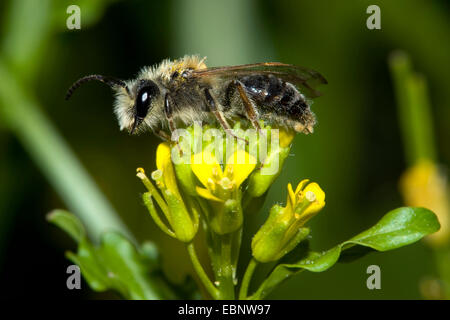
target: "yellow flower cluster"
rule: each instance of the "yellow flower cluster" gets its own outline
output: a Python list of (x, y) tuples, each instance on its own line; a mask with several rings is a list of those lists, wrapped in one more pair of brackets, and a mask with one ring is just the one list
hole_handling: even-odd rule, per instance
[[(152, 173), (151, 177), (156, 186), (147, 177), (142, 169), (138, 169), (138, 176), (144, 183), (148, 190), (143, 196), (144, 202), (157, 225), (169, 235), (187, 243), (191, 242), (197, 232), (200, 217), (204, 218), (207, 226), (215, 235), (222, 236), (233, 234), (242, 227), (244, 218), (243, 203), (247, 203), (262, 196), (280, 173), (283, 163), (290, 151), (290, 147), (294, 134), (286, 130), (268, 131), (268, 136), (277, 135), (278, 143), (270, 143), (266, 145), (267, 153), (263, 158), (251, 151), (247, 144), (236, 144), (224, 152), (217, 152), (217, 148), (226, 148), (223, 144), (213, 145), (209, 138), (205, 146), (191, 156), (189, 162), (173, 161), (175, 157), (181, 158), (194, 150), (195, 140), (183, 140), (178, 144), (163, 143), (158, 146), (156, 157), (157, 170)], [(273, 206), (267, 220), (253, 239), (252, 246), (254, 258), (261, 262), (275, 261), (291, 250), (308, 235), (310, 229), (302, 227), (308, 220), (324, 207), (325, 194), (317, 184), (304, 180), (299, 183), (294, 191), (291, 184), (288, 185), (287, 207)], [(153, 200), (157, 203), (168, 224), (164, 223), (155, 208)], [(276, 163), (275, 169), (268, 174), (263, 171)], [(223, 164), (217, 155), (229, 154)], [(262, 148), (263, 144), (258, 141), (257, 147)]]

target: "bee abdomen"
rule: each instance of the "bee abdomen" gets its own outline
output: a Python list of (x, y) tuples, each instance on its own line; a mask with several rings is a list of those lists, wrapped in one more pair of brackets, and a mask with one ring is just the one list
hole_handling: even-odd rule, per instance
[(258, 104), (259, 108), (262, 113), (274, 113), (280, 116), (292, 119), (300, 119), (303, 115), (308, 107), (308, 105), (304, 97), (294, 85), (272, 75), (255, 75), (253, 76), (242, 77), (241, 81), (244, 85), (247, 92), (252, 99)]

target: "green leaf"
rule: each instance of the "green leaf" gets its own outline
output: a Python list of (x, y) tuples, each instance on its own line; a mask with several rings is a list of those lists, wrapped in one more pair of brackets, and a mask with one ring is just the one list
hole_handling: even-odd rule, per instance
[[(353, 259), (357, 258), (370, 251), (386, 251), (398, 248), (415, 242), (427, 235), (439, 231), (440, 225), (438, 220), (434, 213), (427, 209), (423, 208), (402, 207), (391, 211), (384, 216), (378, 223), (369, 229), (342, 243), (329, 250), (321, 253), (312, 251), (307, 252), (295, 263), (286, 263), (277, 265), (273, 270), (254, 295), (249, 298), (254, 299), (260, 299), (264, 297), (279, 284), (291, 276), (304, 270), (312, 272), (322, 272), (327, 270), (344, 257)], [(340, 255), (345, 250), (351, 249), (348, 256)], [(355, 250), (356, 246), (361, 246), (368, 250)]]
[(85, 238), (86, 234), (85, 230), (80, 220), (75, 216), (67, 211), (59, 209), (56, 209), (49, 213), (46, 218), (50, 222), (56, 225), (60, 228), (67, 232), (77, 243), (81, 242), (83, 238)]
[(158, 290), (150, 279), (149, 274), (150, 271), (147, 264), (149, 257), (141, 255), (131, 243), (120, 234), (112, 232), (108, 232), (103, 235), (100, 247), (93, 247), (88, 241), (84, 240), (80, 242), (77, 254), (69, 252), (66, 256), (79, 266), (83, 275), (91, 288), (96, 291), (104, 291), (108, 289), (112, 289), (117, 291), (124, 297), (128, 299), (158, 299), (159, 297), (156, 293)]
[(48, 220), (70, 234), (73, 239), (79, 243), (77, 253), (70, 252), (66, 253), (67, 258), (80, 267), (81, 273), (91, 288), (95, 291), (115, 290), (128, 299), (149, 299), (174, 298), (166, 283), (151, 273), (159, 271), (158, 254), (156, 247), (151, 243), (147, 242), (138, 249), (120, 233), (109, 232), (102, 234), (100, 245), (94, 246), (88, 239), (83, 226), (76, 216), (64, 210), (56, 210), (47, 215)]
[(78, 249), (78, 253), (68, 252), (66, 253), (66, 257), (80, 267), (81, 273), (91, 288), (95, 291), (105, 291), (109, 289), (116, 289), (115, 287), (111, 286), (108, 280), (107, 275), (102, 265), (101, 261), (99, 261), (94, 247), (87, 241), (83, 240), (79, 245)]

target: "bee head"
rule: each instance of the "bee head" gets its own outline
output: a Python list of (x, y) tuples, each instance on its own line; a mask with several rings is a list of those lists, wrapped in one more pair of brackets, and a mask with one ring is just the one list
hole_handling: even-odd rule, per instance
[(133, 124), (130, 131), (131, 135), (135, 131), (144, 120), (150, 110), (152, 106), (152, 102), (159, 97), (160, 93), (159, 88), (156, 83), (151, 80), (147, 79), (141, 79), (136, 85), (135, 96), (133, 110), (134, 115)]

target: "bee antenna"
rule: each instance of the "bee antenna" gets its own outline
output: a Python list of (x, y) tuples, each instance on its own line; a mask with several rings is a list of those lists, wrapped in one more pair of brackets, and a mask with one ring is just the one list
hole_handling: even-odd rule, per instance
[(116, 86), (122, 87), (126, 89), (127, 93), (129, 93), (129, 90), (125, 82), (119, 79), (112, 77), (100, 75), (89, 75), (79, 79), (74, 83), (72, 85), (68, 90), (65, 97), (65, 100), (67, 100), (72, 96), (73, 92), (83, 84), (89, 81), (93, 80), (97, 80), (102, 82), (106, 84), (112, 88)]

